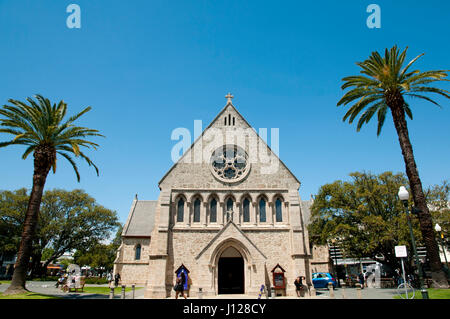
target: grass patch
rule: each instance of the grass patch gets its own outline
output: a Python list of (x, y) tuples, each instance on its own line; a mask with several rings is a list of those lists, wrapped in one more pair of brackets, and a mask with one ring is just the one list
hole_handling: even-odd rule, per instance
[[(450, 299), (450, 289), (441, 289), (429, 288), (431, 289), (427, 289), (428, 293), (430, 299)], [(420, 291), (421, 290), (415, 290), (415, 294), (414, 299), (422, 299), (422, 295)], [(401, 299), (400, 295), (396, 295), (395, 297), (394, 295), (394, 299)], [(411, 298), (412, 294), (412, 293), (408, 294)]]
[[(108, 287), (87, 287), (85, 286), (83, 290), (83, 292), (88, 293), (98, 294), (102, 294), (109, 295), (110, 291), (110, 288)], [(121, 294), (122, 288), (120, 287), (118, 287), (114, 289), (114, 294), (117, 295)], [(125, 292), (129, 292), (132, 290), (131, 287), (126, 287)], [(135, 287), (135, 290), (141, 289), (144, 287)]]
[(0, 299), (60, 299), (60, 298), (55, 296), (47, 295), (31, 292), (27, 293), (11, 295), (5, 295), (2, 293), (0, 293)]
[(11, 280), (0, 280), (0, 284), (10, 284), (11, 282)]

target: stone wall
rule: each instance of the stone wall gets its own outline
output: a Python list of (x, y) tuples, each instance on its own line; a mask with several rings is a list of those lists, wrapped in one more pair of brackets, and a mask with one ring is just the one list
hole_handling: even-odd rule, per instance
[[(143, 238), (123, 237), (121, 246), (119, 249), (119, 253), (114, 265), (114, 274), (120, 273), (121, 277), (121, 284), (129, 285), (133, 284), (146, 285), (149, 277), (149, 256), (150, 238)], [(141, 258), (138, 260), (135, 259), (135, 249), (139, 243), (141, 246)]]
[(312, 273), (317, 272), (329, 272), (333, 269), (332, 268), (331, 260), (329, 256), (329, 250), (327, 245), (313, 245), (312, 249), (312, 253), (311, 266)]

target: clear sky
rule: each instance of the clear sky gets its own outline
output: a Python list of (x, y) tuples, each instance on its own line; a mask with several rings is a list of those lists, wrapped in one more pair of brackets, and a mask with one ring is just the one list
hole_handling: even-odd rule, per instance
[[(87, 152), (101, 170), (99, 178), (87, 164), (80, 162), (81, 183), (77, 182), (70, 164), (61, 158), (56, 175), (48, 176), (46, 188), (84, 189), (101, 204), (117, 211), (123, 223), (126, 219), (133, 197), (137, 192), (140, 199), (158, 199), (158, 182), (171, 166), (171, 149), (177, 143), (169, 138), (173, 129), (184, 126), (193, 132), (194, 120), (202, 120), (205, 128), (225, 105), (227, 92), (234, 94), (233, 104), (254, 128), (280, 128), (280, 157), (302, 183), (299, 195), (307, 200), (323, 184), (346, 178), (350, 172), (365, 170), (374, 173), (404, 171), (404, 164), (391, 116), (387, 118), (381, 137), (377, 137), (375, 121), (357, 133), (354, 125), (341, 122), (346, 110), (335, 106), (341, 95), (341, 78), (360, 72), (355, 63), (366, 59), (372, 51), (394, 46), (409, 47), (408, 61), (420, 53), (427, 54), (416, 63), (418, 69), (450, 69), (450, 2), (445, 0), (411, 1), (350, 0), (342, 1), (172, 1), (28, 0), (0, 0), (0, 105), (6, 104), (9, 98), (22, 100), (38, 92), (56, 102), (62, 99), (68, 103), (70, 115), (89, 105), (94, 109), (79, 120), (79, 125), (99, 129), (107, 138), (97, 140), (102, 146), (97, 152)], [(443, 109), (419, 100), (409, 100), (415, 117), (408, 124), (421, 179), (425, 187), (450, 178), (450, 101), (437, 97)], [(25, 148), (14, 146), (0, 149), (0, 189), (31, 188), (33, 164), (31, 155), (25, 162), (20, 157)], [(381, 29), (368, 29), (366, 7), (373, 2), (381, 7)], [(73, 2), (81, 7), (81, 29), (68, 29), (66, 8)], [(450, 90), (450, 83), (442, 83), (439, 87)]]

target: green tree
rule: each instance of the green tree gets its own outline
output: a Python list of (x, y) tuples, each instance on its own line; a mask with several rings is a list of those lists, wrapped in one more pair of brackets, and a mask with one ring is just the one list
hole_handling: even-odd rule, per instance
[[(109, 237), (119, 224), (116, 212), (105, 208), (97, 203), (93, 198), (81, 190), (66, 191), (57, 189), (47, 191), (43, 194), (36, 234), (33, 241), (33, 264), (34, 275), (40, 276), (49, 264), (55, 261), (66, 252), (94, 247), (105, 238)], [(15, 192), (4, 192), (0, 204), (0, 220), (5, 219), (5, 226), (9, 229), (15, 229), (16, 234), (20, 237), (20, 226), (25, 216), (27, 196), (26, 190), (22, 189)], [(5, 196), (17, 193), (21, 196), (15, 196), (13, 198)], [(14, 219), (7, 221), (5, 217), (14, 216)], [(16, 252), (18, 247), (17, 243), (12, 249)], [(45, 261), (41, 269), (41, 260)]]
[(11, 284), (4, 294), (13, 294), (26, 292), (25, 285), (26, 275), (30, 257), (33, 249), (32, 245), (36, 230), (39, 214), (39, 209), (47, 176), (50, 170), (56, 171), (57, 154), (68, 160), (74, 170), (79, 181), (80, 177), (76, 164), (71, 154), (81, 158), (94, 167), (98, 176), (98, 169), (92, 161), (81, 151), (81, 147), (97, 149), (98, 145), (84, 138), (95, 136), (103, 136), (96, 130), (76, 126), (72, 123), (92, 108), (88, 107), (79, 113), (63, 122), (67, 109), (67, 104), (63, 101), (52, 105), (50, 101), (40, 95), (35, 95), (36, 101), (27, 97), (29, 104), (13, 99), (7, 101), (13, 105), (4, 105), (0, 113), (5, 118), (0, 118), (0, 133), (10, 134), (14, 136), (10, 141), (0, 142), (0, 148), (12, 145), (23, 145), (27, 147), (21, 158), (26, 159), (29, 154), (33, 153), (34, 163), (33, 184), (26, 212), (17, 259)]
[(413, 117), (412, 112), (404, 98), (409, 97), (423, 99), (437, 105), (439, 104), (424, 94), (435, 93), (450, 99), (449, 91), (430, 86), (431, 83), (438, 81), (447, 81), (447, 70), (441, 70), (420, 72), (419, 70), (409, 71), (410, 68), (423, 54), (416, 57), (403, 67), (405, 61), (407, 48), (401, 54), (395, 45), (390, 50), (386, 49), (384, 57), (375, 51), (367, 60), (356, 64), (361, 68), (361, 75), (345, 77), (342, 89), (352, 88), (338, 101), (338, 106), (342, 105), (353, 104), (343, 118), (351, 123), (362, 112), (357, 125), (357, 131), (377, 113), (378, 123), (377, 135), (380, 135), (388, 110), (390, 110), (397, 133), (404, 160), (414, 204), (420, 210), (419, 215), (420, 227), (430, 263), (434, 285), (440, 287), (448, 287), (447, 279), (443, 271), (430, 214), (415, 161), (407, 127), (406, 114), (411, 120)]
[(51, 253), (46, 259), (43, 266), (44, 270), (51, 263), (63, 255), (65, 252), (94, 247), (101, 241), (109, 237), (111, 233), (118, 225), (118, 220), (117, 213), (102, 206), (96, 203), (95, 199), (89, 196), (88, 194), (81, 190), (68, 191), (56, 189), (50, 191), (46, 191), (44, 195), (41, 210), (42, 215), (45, 216), (45, 222), (39, 223), (38, 230), (39, 243), (41, 251), (46, 247), (51, 248)]
[(121, 243), (122, 224), (121, 226), (119, 223), (115, 238), (108, 244), (99, 243), (91, 247), (77, 250), (74, 256), (74, 260), (76, 264), (83, 265), (87, 265), (95, 269), (99, 269), (100, 275), (103, 271), (101, 269), (105, 271), (111, 271), (114, 265), (114, 261), (116, 257), (117, 250)]
[(25, 188), (14, 191), (0, 191), (0, 254), (5, 253), (17, 252), (20, 242), (21, 225), (23, 224), (24, 217), (23, 213), (26, 209), (29, 197)]
[[(410, 242), (410, 236), (407, 221), (402, 202), (397, 198), (397, 191), (400, 185), (404, 185), (407, 180), (403, 174), (394, 174), (387, 172), (377, 175), (356, 172), (350, 174), (351, 181), (337, 181), (322, 186), (314, 200), (311, 210), (311, 222), (308, 228), (312, 243), (325, 244), (334, 238), (346, 257), (356, 258), (369, 257), (394, 269), (399, 267), (398, 260), (395, 256), (395, 245), (406, 245), (411, 251)], [(413, 219), (414, 232), (418, 242), (422, 241), (417, 219)]]
[(0, 191), (0, 267), (2, 266), (2, 262), (4, 257), (12, 255), (15, 255), (19, 247), (20, 242), (21, 226), (23, 224), (24, 214), (19, 213), (25, 211), (28, 203), (28, 197), (26, 189), (25, 188), (14, 191)]
[(429, 203), (430, 210), (432, 215), (433, 223), (437, 223), (441, 226), (444, 237), (444, 244), (450, 249), (450, 244), (448, 240), (450, 233), (450, 205), (449, 200), (450, 188), (450, 184), (447, 180), (438, 185), (434, 185), (426, 191), (427, 202)]

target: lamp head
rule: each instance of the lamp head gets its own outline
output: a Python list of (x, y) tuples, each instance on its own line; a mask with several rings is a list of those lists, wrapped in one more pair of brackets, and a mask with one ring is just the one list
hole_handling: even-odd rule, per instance
[(437, 232), (441, 232), (442, 229), (441, 228), (439, 224), (437, 222), (435, 226), (435, 231)]
[(399, 190), (398, 195), (400, 199), (400, 200), (405, 201), (407, 201), (409, 198), (409, 193), (404, 186), (400, 186)]

